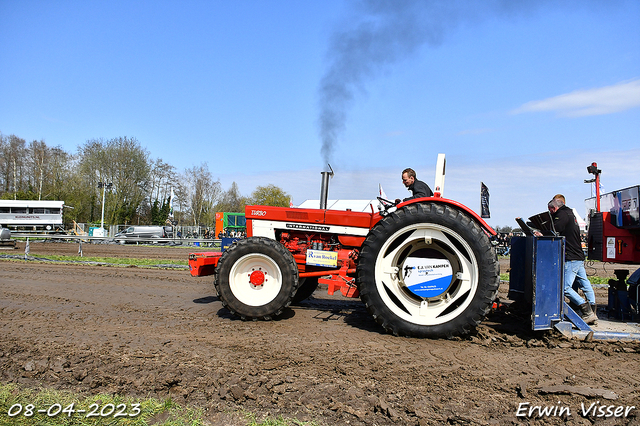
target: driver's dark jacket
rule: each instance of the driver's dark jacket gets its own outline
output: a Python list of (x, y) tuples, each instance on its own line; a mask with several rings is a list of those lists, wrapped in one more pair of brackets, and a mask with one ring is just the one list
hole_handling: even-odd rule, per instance
[(554, 228), (559, 235), (565, 237), (565, 261), (584, 261), (585, 258), (581, 243), (579, 226), (572, 210), (565, 205), (561, 207), (552, 215)]
[(412, 199), (426, 197), (432, 197), (433, 193), (429, 186), (425, 183), (419, 180), (415, 179), (413, 184), (408, 187), (408, 190), (412, 191), (412, 196), (404, 199), (403, 201), (407, 201)]

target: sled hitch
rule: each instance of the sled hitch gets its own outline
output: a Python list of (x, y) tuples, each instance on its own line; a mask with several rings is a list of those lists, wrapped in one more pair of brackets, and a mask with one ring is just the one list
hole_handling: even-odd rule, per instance
[(355, 283), (355, 277), (349, 277), (348, 274), (354, 274), (357, 270), (348, 268), (348, 262), (343, 262), (343, 266), (335, 273), (331, 274), (328, 279), (322, 277), (318, 279), (318, 283), (328, 285), (328, 294), (333, 295), (338, 289), (344, 297), (352, 297), (354, 298), (359, 296), (359, 291)]

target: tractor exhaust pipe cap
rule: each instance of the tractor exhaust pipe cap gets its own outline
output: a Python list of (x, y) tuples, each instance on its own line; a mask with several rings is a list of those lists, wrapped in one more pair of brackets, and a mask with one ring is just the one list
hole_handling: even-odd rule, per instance
[(334, 172), (329, 163), (328, 165), (330, 171), (325, 171), (321, 172), (322, 178), (321, 189), (320, 200), (320, 204), (319, 209), (327, 209), (328, 194), (329, 186), (329, 179), (334, 176)]

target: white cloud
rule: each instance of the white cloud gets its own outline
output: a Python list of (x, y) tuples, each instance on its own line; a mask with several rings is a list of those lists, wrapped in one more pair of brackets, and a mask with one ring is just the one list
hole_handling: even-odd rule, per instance
[(541, 100), (528, 102), (511, 112), (515, 114), (530, 112), (554, 111), (560, 116), (575, 117), (610, 114), (627, 110), (640, 106), (640, 79), (624, 82), (609, 86), (591, 89), (581, 90)]

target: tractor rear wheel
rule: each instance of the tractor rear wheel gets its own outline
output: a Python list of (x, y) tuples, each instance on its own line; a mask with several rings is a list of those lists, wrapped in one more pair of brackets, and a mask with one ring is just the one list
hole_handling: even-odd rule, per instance
[(216, 269), (215, 280), (215, 287), (224, 306), (234, 314), (240, 316), (243, 320), (250, 319), (260, 319), (269, 320), (280, 314), (285, 307), (289, 306), (298, 286), (298, 271), (293, 255), (278, 242), (264, 237), (252, 237), (239, 240), (230, 246), (222, 255)]
[(377, 322), (387, 331), (395, 335), (440, 338), (466, 334), (480, 322), (489, 310), (497, 292), (499, 283), (499, 266), (497, 258), (487, 235), (476, 221), (462, 211), (452, 206), (433, 203), (418, 203), (409, 205), (387, 216), (372, 228), (363, 245), (357, 269), (357, 276), (361, 299)]

